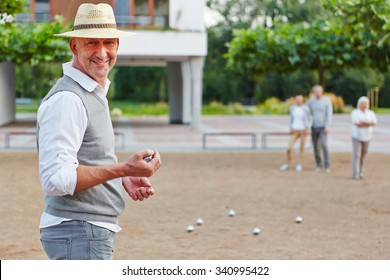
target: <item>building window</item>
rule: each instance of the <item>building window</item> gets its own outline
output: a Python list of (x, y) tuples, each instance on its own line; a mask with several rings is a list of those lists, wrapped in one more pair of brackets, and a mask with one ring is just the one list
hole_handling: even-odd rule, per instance
[(126, 26), (130, 25), (130, 1), (122, 0), (115, 0), (114, 5), (114, 11), (117, 25), (120, 26)]
[(25, 8), (24, 14), (20, 14), (16, 15), (16, 18), (18, 22), (33, 21), (43, 22), (44, 21), (51, 21), (52, 17), (51, 16), (51, 0), (30, 0), (29, 2), (29, 6)]
[(51, 20), (50, 5), (50, 0), (32, 0), (36, 3), (34, 3), (34, 8), (35, 20), (38, 21), (49, 21)]
[(169, 9), (168, 4), (168, 0), (154, 0), (154, 17), (153, 22), (154, 26), (161, 28), (165, 28), (165, 27), (169, 26), (168, 19)]
[(130, 0), (130, 21), (132, 26), (136, 26), (142, 27), (149, 26), (161, 28), (165, 28), (169, 26), (168, 20), (169, 12), (169, 0)]
[(134, 19), (133, 23), (138, 26), (147, 26), (152, 25), (152, 15), (151, 11), (152, 9), (153, 1), (147, 0), (133, 0), (134, 2)]

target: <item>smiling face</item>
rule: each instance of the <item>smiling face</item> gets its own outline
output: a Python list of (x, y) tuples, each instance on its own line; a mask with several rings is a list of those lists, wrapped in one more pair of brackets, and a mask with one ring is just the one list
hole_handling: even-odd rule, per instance
[(93, 79), (103, 87), (105, 87), (106, 82), (109, 72), (115, 64), (117, 57), (117, 53), (119, 45), (119, 40), (115, 38), (107, 39), (83, 38), (71, 38), (69, 44), (73, 54), (73, 66)]

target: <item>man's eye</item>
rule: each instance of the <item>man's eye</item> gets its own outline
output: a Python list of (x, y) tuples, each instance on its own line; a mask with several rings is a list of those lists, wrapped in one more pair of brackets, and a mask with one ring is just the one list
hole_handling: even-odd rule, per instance
[(93, 46), (91, 45), (95, 45), (98, 43), (94, 41), (91, 41), (86, 44)]

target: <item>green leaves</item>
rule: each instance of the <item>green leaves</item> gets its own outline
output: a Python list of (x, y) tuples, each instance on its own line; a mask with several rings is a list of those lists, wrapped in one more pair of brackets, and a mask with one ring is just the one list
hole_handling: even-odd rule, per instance
[(18, 13), (23, 13), (23, 9), (28, 3), (28, 1), (26, 0), (1, 0), (0, 3), (0, 13), (6, 13), (10, 15), (14, 15)]
[(70, 58), (70, 54), (67, 40), (65, 39), (54, 37), (54, 34), (63, 32), (65, 28), (61, 25), (61, 18), (56, 18), (54, 22), (36, 23), (20, 23), (4, 24), (0, 25), (0, 61), (6, 61), (13, 62), (17, 64), (28, 63), (35, 65), (41, 62), (58, 61), (63, 61)]
[(338, 0), (326, 0), (324, 6), (333, 13), (327, 18), (317, 19), (310, 22), (290, 23), (276, 23), (271, 28), (261, 27), (255, 30), (243, 30), (235, 31), (233, 40), (228, 45), (229, 49), (226, 55), (228, 68), (242, 75), (249, 75), (254, 79), (267, 72), (289, 73), (301, 68), (321, 71), (326, 70), (336, 71), (348, 67), (359, 68), (369, 66), (386, 71), (390, 61), (390, 16), (390, 1), (384, 0), (352, 0), (348, 1)]

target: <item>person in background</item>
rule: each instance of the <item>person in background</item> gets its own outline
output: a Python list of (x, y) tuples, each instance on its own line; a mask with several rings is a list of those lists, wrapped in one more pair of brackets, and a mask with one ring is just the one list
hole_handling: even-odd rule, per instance
[(288, 145), (287, 154), (287, 163), (282, 165), (279, 170), (284, 171), (290, 168), (293, 148), (297, 140), (300, 139), (300, 152), (299, 161), (296, 167), (296, 171), (302, 171), (302, 164), (304, 153), (306, 139), (310, 129), (312, 120), (310, 111), (308, 107), (303, 104), (304, 99), (302, 95), (296, 95), (295, 98), (295, 104), (290, 107), (290, 140)]
[[(316, 85), (311, 89), (314, 95), (306, 104), (309, 108), (311, 112), (312, 116), (312, 124), (311, 133), (313, 145), (316, 164), (316, 171), (319, 171), (323, 168), (325, 168), (325, 172), (329, 174), (331, 170), (330, 169), (330, 162), (329, 153), (328, 149), (327, 142), (328, 129), (331, 123), (333, 112), (332, 102), (329, 97), (323, 95), (324, 91), (322, 86)], [(320, 153), (320, 146), (323, 152), (324, 162), (324, 166), (322, 160)]]
[(357, 105), (357, 109), (353, 110), (351, 114), (352, 128), (352, 145), (353, 149), (352, 162), (352, 177), (356, 180), (363, 179), (363, 168), (364, 160), (366, 156), (368, 151), (369, 141), (371, 140), (373, 131), (373, 126), (377, 125), (377, 120), (375, 114), (372, 110), (369, 110), (369, 99), (364, 96), (359, 98)]

